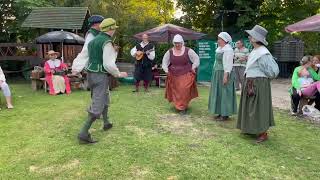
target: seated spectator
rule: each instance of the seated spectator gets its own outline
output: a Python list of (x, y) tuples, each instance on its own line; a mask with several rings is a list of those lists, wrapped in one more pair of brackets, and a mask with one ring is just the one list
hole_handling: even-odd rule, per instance
[(70, 94), (71, 92), (70, 83), (69, 79), (66, 74), (68, 68), (66, 64), (62, 63), (61, 60), (57, 59), (59, 55), (61, 54), (52, 50), (51, 50), (47, 53), (48, 59), (50, 59), (45, 62), (44, 69), (46, 81), (48, 83), (49, 87), (49, 93), (50, 95), (54, 95), (62, 93), (65, 93)]
[(312, 56), (304, 56), (300, 62), (301, 66), (295, 68), (295, 69), (292, 76), (292, 88), (290, 89), (292, 106), (292, 115), (297, 115), (298, 111), (298, 108), (301, 97), (306, 97), (315, 96), (315, 101), (316, 103), (315, 108), (319, 109), (320, 111), (320, 82), (314, 82), (320, 80), (320, 75), (317, 74), (315, 70), (311, 67), (312, 63)]
[(319, 75), (320, 69), (320, 55), (317, 55), (313, 56), (312, 62), (312, 66), (311, 66)]
[(13, 107), (12, 103), (11, 92), (9, 87), (7, 83), (6, 84), (6, 79), (4, 74), (0, 66), (0, 89), (2, 90), (6, 100), (7, 106), (8, 109), (12, 109)]
[[(319, 71), (320, 73), (320, 55), (315, 55), (314, 57), (313, 55), (312, 63), (311, 67), (319, 74), (320, 74)], [(315, 101), (314, 99), (311, 99), (308, 101), (308, 105), (312, 105)]]
[(302, 95), (308, 97), (314, 96), (315, 93), (320, 91), (320, 81), (313, 82), (315, 81), (312, 79), (310, 74), (308, 70), (307, 71), (308, 66), (311, 67), (311, 62), (308, 63), (304, 65), (303, 66), (299, 72), (299, 76), (296, 90), (301, 97)]

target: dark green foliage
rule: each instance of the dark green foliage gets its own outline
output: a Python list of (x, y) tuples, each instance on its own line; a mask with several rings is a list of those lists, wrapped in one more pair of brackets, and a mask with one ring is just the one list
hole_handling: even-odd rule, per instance
[[(318, 13), (320, 10), (320, 1), (316, 0), (238, 0), (213, 0), (209, 1), (203, 0), (178, 0), (178, 4), (187, 15), (179, 20), (182, 22), (187, 22), (200, 30), (216, 36), (219, 31), (220, 33), (223, 24), (224, 30), (230, 33), (234, 36), (239, 37), (248, 36), (244, 31), (246, 29), (250, 29), (257, 24), (264, 26), (269, 32), (267, 40), (270, 42), (270, 47), (272, 47), (274, 41), (280, 40), (289, 34), (283, 30), (286, 26)], [(316, 33), (301, 33), (294, 35), (305, 41), (306, 47), (306, 53), (315, 52), (319, 47), (316, 40), (319, 35)], [(222, 20), (222, 14), (223, 16), (223, 22)], [(187, 19), (190, 21), (185, 21)]]

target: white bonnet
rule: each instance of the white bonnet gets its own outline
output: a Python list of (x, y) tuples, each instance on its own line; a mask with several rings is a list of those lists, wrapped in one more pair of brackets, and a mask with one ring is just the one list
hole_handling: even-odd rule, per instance
[(184, 40), (182, 36), (180, 34), (176, 34), (173, 39), (173, 44), (176, 43), (180, 43), (184, 44)]
[(226, 32), (222, 32), (218, 34), (218, 38), (219, 37), (224, 40), (224, 41), (228, 43), (232, 41), (232, 39), (230, 35)]

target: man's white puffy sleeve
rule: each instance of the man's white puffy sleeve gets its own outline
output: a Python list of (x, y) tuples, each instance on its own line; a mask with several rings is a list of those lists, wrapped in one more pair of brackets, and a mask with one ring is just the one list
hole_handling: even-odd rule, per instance
[(103, 48), (103, 66), (105, 70), (113, 76), (115, 77), (119, 77), (120, 76), (120, 72), (116, 64), (115, 64), (117, 56), (118, 53), (115, 50), (112, 44), (112, 43), (108, 42), (110, 43), (106, 43)]
[(74, 60), (72, 66), (72, 71), (81, 72), (87, 65), (89, 60), (88, 47), (89, 42), (91, 42), (94, 38), (94, 36), (90, 33), (89, 32), (86, 38), (84, 46), (83, 46), (82, 50), (77, 56)]
[(132, 57), (135, 57), (135, 55), (137, 51), (136, 46), (133, 48), (132, 48), (130, 52)]
[(155, 59), (155, 50), (154, 46), (151, 50), (151, 52), (147, 54), (148, 59), (153, 60)]

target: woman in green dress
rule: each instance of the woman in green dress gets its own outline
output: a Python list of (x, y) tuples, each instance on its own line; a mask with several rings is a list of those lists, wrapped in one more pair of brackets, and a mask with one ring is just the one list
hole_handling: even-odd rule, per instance
[(269, 51), (266, 47), (268, 44), (266, 40), (266, 36), (268, 32), (266, 29), (258, 25), (257, 25), (251, 30), (245, 30), (249, 35), (249, 39), (254, 48), (250, 54), (248, 58), (247, 64), (245, 72), (245, 80), (241, 94), (240, 107), (239, 107), (237, 127), (242, 133), (249, 134), (258, 135), (256, 142), (259, 143), (264, 141), (268, 139), (267, 131), (270, 127), (275, 125), (272, 106), (272, 101), (270, 81), (273, 78), (277, 77), (279, 70), (278, 66), (273, 57)]
[(213, 69), (213, 73), (211, 81), (211, 87), (210, 92), (208, 110), (209, 108), (209, 113), (216, 115), (215, 118), (217, 120), (228, 120), (230, 116), (237, 113), (237, 109), (235, 87), (235, 75), (233, 69), (232, 71), (233, 65), (233, 61), (234, 53), (232, 48), (230, 44), (228, 43), (232, 41), (231, 36), (225, 32), (221, 32), (218, 36), (218, 47), (216, 51), (215, 63)]

